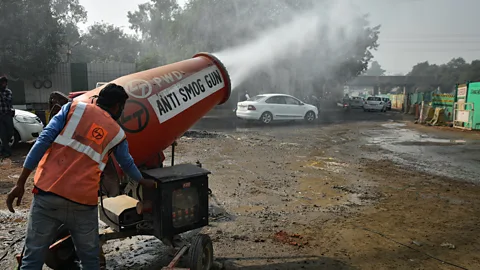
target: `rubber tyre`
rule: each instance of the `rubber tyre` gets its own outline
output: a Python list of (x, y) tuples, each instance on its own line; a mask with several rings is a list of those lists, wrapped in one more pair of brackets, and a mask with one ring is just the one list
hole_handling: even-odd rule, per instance
[[(14, 130), (14, 134), (11, 138), (9, 142), (8, 142), (10, 146), (12, 149), (16, 146), (17, 146), (20, 140), (20, 136), (17, 130), (15, 128)], [(0, 145), (4, 142), (0, 141)]]
[(10, 147), (13, 148), (17, 146), (21, 139), (20, 140), (20, 136), (17, 130), (15, 128), (13, 137), (13, 141), (14, 142), (10, 141)]
[(273, 120), (273, 115), (269, 112), (265, 112), (261, 115), (260, 120), (263, 124), (270, 124)]
[(188, 267), (192, 270), (210, 270), (213, 265), (213, 245), (211, 240), (209, 236), (204, 234), (200, 234), (195, 236), (189, 249), (188, 256)]
[(304, 117), (304, 120), (308, 123), (313, 123), (315, 121), (316, 117), (315, 113), (312, 111), (308, 111)]
[[(78, 269), (75, 262), (78, 258), (76, 254), (75, 249), (72, 239), (73, 238), (69, 238), (62, 243), (59, 247), (53, 250), (48, 250), (45, 259), (45, 264), (54, 270), (59, 270)], [(58, 240), (68, 235), (69, 231), (63, 225), (58, 228), (57, 235), (52, 243), (53, 244)]]

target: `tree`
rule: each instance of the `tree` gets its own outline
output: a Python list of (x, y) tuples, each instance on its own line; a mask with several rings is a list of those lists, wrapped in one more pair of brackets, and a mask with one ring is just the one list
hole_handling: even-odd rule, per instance
[(445, 93), (453, 91), (456, 84), (459, 83), (464, 83), (468, 81), (480, 81), (480, 60), (473, 60), (470, 64), (460, 57), (458, 58), (454, 58), (447, 63), (439, 65), (431, 64), (427, 61), (416, 64), (408, 75), (417, 76), (434, 76), (439, 84), (441, 91)]
[(139, 53), (140, 47), (140, 43), (135, 38), (124, 33), (122, 29), (111, 24), (103, 23), (96, 23), (89, 27), (87, 33), (81, 36), (81, 44), (72, 50), (72, 60), (79, 62), (107, 62), (111, 61), (118, 62), (135, 62)]
[(384, 76), (386, 70), (382, 69), (381, 65), (376, 61), (373, 61), (371, 64), (370, 68), (365, 71), (364, 75), (369, 76)]
[(78, 0), (46, 0), (26, 1), (4, 0), (0, 2), (0, 10), (5, 11), (0, 18), (0, 31), (2, 34), (2, 39), (0, 43), (0, 73), (5, 73), (12, 77), (27, 79), (30, 78), (50, 74), (54, 69), (57, 63), (61, 61), (61, 57), (60, 53), (65, 47), (67, 40), (67, 35), (76, 29), (76, 24), (85, 18), (86, 14), (82, 6), (78, 4)]
[[(183, 35), (189, 34), (177, 29), (183, 23), (177, 20), (181, 9), (176, 0), (153, 0), (149, 2), (139, 5), (137, 10), (133, 12), (128, 12), (127, 16), (131, 25), (130, 28), (134, 30), (137, 34), (141, 34), (143, 41), (147, 43), (144, 48), (147, 47), (147, 50), (140, 57), (140, 67), (145, 68), (152, 66), (150, 65), (164, 64), (178, 60), (178, 51), (183, 49), (174, 47), (180, 43), (177, 41), (180, 34)], [(163, 61), (157, 64), (156, 61)]]

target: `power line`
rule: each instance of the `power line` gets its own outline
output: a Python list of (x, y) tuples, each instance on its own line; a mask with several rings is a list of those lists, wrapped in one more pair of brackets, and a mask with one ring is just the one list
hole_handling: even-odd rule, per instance
[(421, 44), (431, 44), (431, 43), (440, 45), (445, 44), (471, 44), (475, 45), (476, 44), (480, 44), (480, 39), (478, 40), (466, 41), (468, 40), (389, 40), (379, 39), (379, 43), (381, 44), (390, 43), (394, 44), (396, 43), (400, 43)]
[(414, 35), (408, 34), (404, 35), (400, 34), (390, 35), (382, 35), (382, 33), (380, 33), (380, 37), (389, 38), (393, 38), (393, 39), (397, 38), (406, 39), (420, 39), (431, 38), (429, 39), (436, 38), (480, 38), (480, 35), (476, 34), (457, 34), (453, 33), (443, 34), (434, 35), (428, 34), (422, 34)]
[(387, 50), (387, 51), (408, 52), (421, 52), (436, 53), (455, 52), (453, 53), (472, 52), (480, 52), (480, 48), (402, 48), (382, 47), (380, 43), (380, 46), (377, 51), (383, 51)]

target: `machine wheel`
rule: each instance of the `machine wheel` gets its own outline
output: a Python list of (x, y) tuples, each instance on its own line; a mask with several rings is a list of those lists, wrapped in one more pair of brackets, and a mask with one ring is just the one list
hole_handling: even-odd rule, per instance
[(304, 118), (306, 122), (311, 123), (315, 121), (316, 117), (315, 113), (312, 111), (308, 111), (305, 116)]
[[(45, 259), (45, 264), (49, 267), (55, 270), (61, 270), (76, 269), (75, 264), (76, 266), (75, 260), (76, 262), (77, 258), (74, 245), (71, 237), (63, 242), (56, 248), (52, 250), (47, 251)], [(69, 235), (69, 231), (63, 225), (58, 228), (57, 235), (52, 243), (52, 244), (66, 236)]]
[(188, 253), (188, 265), (191, 270), (210, 270), (213, 265), (213, 247), (212, 242), (209, 236), (204, 234), (198, 234), (193, 240)]
[(263, 124), (270, 124), (273, 120), (273, 115), (269, 112), (265, 112), (261, 115), (260, 119)]

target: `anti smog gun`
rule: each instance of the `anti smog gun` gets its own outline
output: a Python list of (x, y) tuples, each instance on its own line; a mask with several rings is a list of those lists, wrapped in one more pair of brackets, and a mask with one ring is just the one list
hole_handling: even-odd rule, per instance
[[(231, 84), (229, 75), (224, 65), (214, 55), (207, 53), (198, 53), (193, 58), (164, 66), (120, 77), (111, 82), (124, 86), (129, 95), (123, 114), (118, 122), (125, 132), (129, 145), (130, 152), (145, 178), (154, 179), (157, 183), (157, 188), (153, 190), (144, 190), (124, 175), (113, 157), (109, 161), (102, 176), (99, 195), (100, 220), (110, 227), (104, 232), (100, 232), (100, 239), (102, 244), (109, 240), (139, 235), (152, 235), (161, 240), (164, 244), (173, 248), (176, 252), (174, 259), (165, 269), (173, 269), (182, 256), (186, 254), (189, 270), (210, 269), (213, 263), (213, 250), (212, 243), (208, 235), (198, 234), (190, 241), (183, 240), (178, 235), (208, 225), (208, 203), (209, 197), (208, 176), (210, 172), (197, 164), (174, 164), (174, 151), (177, 139), (181, 136), (201, 118), (216, 106), (225, 103), (231, 94)], [(54, 269), (69, 269), (77, 257), (68, 231), (60, 226), (57, 237), (50, 247), (45, 264)], [(51, 115), (57, 114), (62, 105), (72, 100), (95, 102), (93, 98), (105, 85), (83, 92), (74, 92), (67, 96), (59, 92), (53, 92), (50, 96)], [(165, 156), (163, 152), (172, 146), (172, 160), (170, 166), (164, 166)]]

